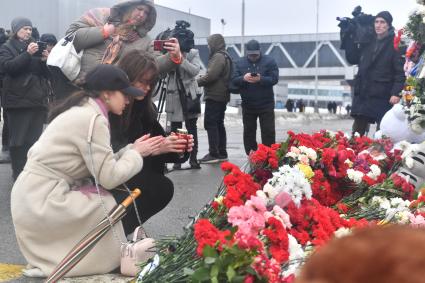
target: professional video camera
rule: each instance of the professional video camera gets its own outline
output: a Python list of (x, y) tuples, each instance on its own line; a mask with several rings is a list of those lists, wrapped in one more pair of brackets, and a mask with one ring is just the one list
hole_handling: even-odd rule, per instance
[(170, 28), (165, 31), (160, 33), (157, 37), (156, 39), (159, 40), (166, 40), (173, 37), (178, 39), (181, 51), (184, 52), (189, 52), (194, 46), (194, 34), (191, 30), (187, 29), (191, 26), (189, 22), (182, 20), (178, 21), (176, 21), (176, 23), (175, 28), (171, 30)]
[(347, 44), (352, 43), (356, 44), (361, 45), (367, 44), (373, 40), (375, 34), (374, 27), (374, 23), (375, 17), (371, 15), (362, 13), (362, 6), (356, 6), (352, 13), (353, 18), (343, 17), (344, 18), (337, 17), (337, 19), (340, 23), (337, 25), (340, 27), (341, 45), (341, 49), (346, 49)]

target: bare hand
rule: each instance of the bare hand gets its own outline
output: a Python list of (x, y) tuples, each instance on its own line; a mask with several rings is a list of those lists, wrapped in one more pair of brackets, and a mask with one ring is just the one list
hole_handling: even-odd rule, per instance
[(148, 134), (135, 141), (133, 145), (133, 148), (137, 151), (144, 157), (151, 155), (159, 149), (165, 138), (162, 136), (150, 137), (150, 135)]
[(50, 53), (49, 51), (45, 50), (42, 52), (42, 55), (41, 60), (45, 62), (45, 60), (46, 62)]
[(180, 50), (180, 46), (178, 40), (175, 38), (170, 38), (170, 41), (172, 42), (165, 42), (164, 45), (164, 49), (167, 50), (172, 58), (181, 58), (182, 56), (182, 54)]
[(34, 55), (39, 49), (37, 43), (32, 42), (32, 43), (29, 44), (27, 48), (27, 52), (31, 55)]
[(187, 142), (187, 152), (191, 152), (193, 151), (194, 143), (193, 135), (189, 135), (189, 138)]
[(250, 73), (248, 73), (244, 75), (244, 80), (250, 83), (255, 83), (259, 82), (261, 78), (259, 73), (258, 75), (257, 73), (257, 76), (252, 76), (252, 74)]
[(163, 142), (160, 147), (157, 151), (152, 154), (154, 155), (158, 155), (168, 153), (184, 153), (186, 148), (187, 148), (187, 140), (185, 139), (179, 139), (179, 137), (173, 133), (172, 134), (164, 139)]
[(116, 29), (114, 25), (109, 23), (106, 23), (103, 28), (105, 32), (109, 35), (113, 35), (114, 34)]
[(398, 104), (400, 100), (400, 97), (396, 96), (391, 96), (390, 100), (389, 102), (393, 105)]

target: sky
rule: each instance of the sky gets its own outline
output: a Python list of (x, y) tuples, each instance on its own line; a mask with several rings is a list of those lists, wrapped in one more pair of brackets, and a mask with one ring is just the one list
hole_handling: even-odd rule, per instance
[[(316, 30), (316, 0), (245, 0), (246, 10), (246, 14), (245, 35), (262, 35), (283, 34), (314, 33)], [(374, 15), (383, 10), (387, 10), (391, 12), (394, 18), (394, 25), (397, 29), (403, 27), (407, 20), (409, 13), (417, 7), (416, 0), (319, 0), (319, 32), (338, 32), (336, 17), (350, 16), (353, 9), (356, 5), (361, 5), (365, 13)], [(234, 36), (241, 35), (241, 20), (242, 0), (156, 0), (155, 3), (164, 6), (202, 16), (211, 19), (211, 33), (223, 33), (223, 27), (221, 23), (221, 19), (225, 19), (224, 36)]]

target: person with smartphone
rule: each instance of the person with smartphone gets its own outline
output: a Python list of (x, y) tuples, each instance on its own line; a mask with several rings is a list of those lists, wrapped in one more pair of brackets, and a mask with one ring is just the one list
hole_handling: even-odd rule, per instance
[(9, 146), (13, 176), (14, 180), (23, 169), (27, 159), (27, 154), (30, 147), (37, 141), (41, 134), (46, 120), (47, 108), (47, 98), (49, 90), (48, 79), (48, 70), (46, 64), (48, 53), (46, 50), (42, 51), (38, 57), (36, 54), (39, 50), (39, 46), (32, 38), (32, 24), (30, 20), (26, 18), (18, 17), (13, 20), (11, 24), (12, 34), (7, 42), (0, 47), (0, 68), (4, 72), (2, 105), (7, 117), (9, 132)]
[(251, 151), (257, 150), (256, 131), (258, 118), (260, 122), (262, 144), (269, 146), (275, 143), (275, 116), (274, 114), (275, 102), (273, 86), (277, 84), (279, 79), (279, 70), (276, 61), (270, 56), (262, 54), (259, 42), (255, 40), (251, 40), (246, 45), (246, 57), (242, 58), (236, 62), (232, 80), (233, 84), (240, 88), (242, 103), (243, 122), (244, 128), (243, 137), (246, 154), (249, 155)]
[(90, 69), (99, 64), (115, 64), (127, 53), (132, 50), (144, 51), (156, 54), (156, 59), (161, 73), (164, 74), (172, 70), (183, 61), (178, 40), (174, 38), (162, 43), (162, 47), (167, 53), (155, 52), (153, 42), (147, 33), (156, 25), (157, 13), (153, 0), (131, 0), (127, 1), (122, 1), (110, 8), (97, 8), (89, 10), (78, 20), (71, 24), (66, 34), (76, 34), (73, 43), (77, 51), (85, 50), (81, 60), (81, 70), (79, 75), (74, 82), (78, 84)]

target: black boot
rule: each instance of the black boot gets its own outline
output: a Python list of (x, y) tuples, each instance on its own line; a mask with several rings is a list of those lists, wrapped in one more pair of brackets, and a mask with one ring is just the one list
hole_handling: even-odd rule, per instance
[(191, 153), (189, 162), (191, 170), (192, 169), (201, 169), (200, 163), (198, 162), (197, 157), (197, 153), (194, 149), (194, 151), (191, 152), (193, 153)]

